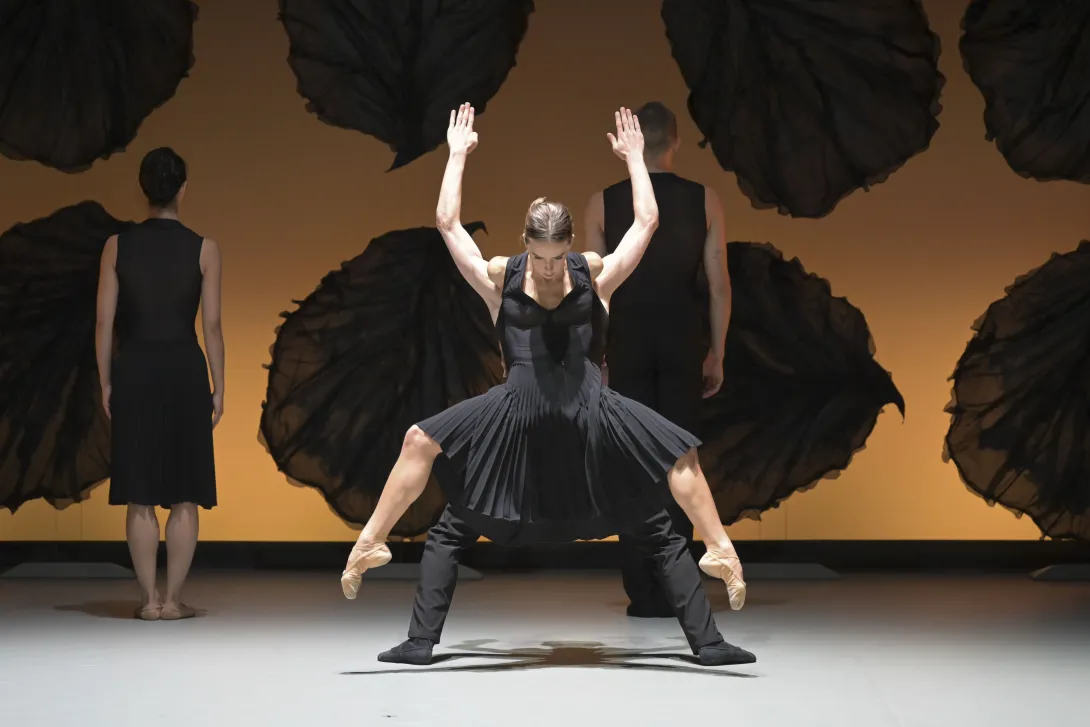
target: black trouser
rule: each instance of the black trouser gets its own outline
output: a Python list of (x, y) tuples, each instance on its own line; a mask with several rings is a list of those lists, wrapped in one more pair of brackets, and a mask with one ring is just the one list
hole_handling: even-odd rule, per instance
[[(695, 433), (698, 424), (703, 382), (702, 370), (703, 354), (695, 345), (698, 339), (690, 323), (681, 322), (672, 329), (647, 321), (647, 326), (633, 331), (633, 325), (611, 329), (607, 357), (609, 387), (618, 393), (651, 408), (678, 426)], [(634, 607), (659, 611), (668, 609), (669, 601), (656, 576), (656, 566), (646, 558), (638, 544), (623, 533), (619, 536), (622, 552), (622, 578), (625, 590)], [(693, 526), (679, 506), (673, 501), (667, 508), (675, 529), (684, 538), (691, 549), (694, 533)]]
[[(695, 654), (703, 647), (723, 641), (713, 619), (711, 607), (702, 583), (698, 568), (687, 547), (686, 540), (673, 529), (669, 515), (664, 510), (647, 521), (625, 529), (631, 542), (653, 566), (691, 648)], [(420, 580), (416, 594), (408, 636), (412, 638), (426, 638), (438, 644), (454, 593), (457, 581), (457, 567), (462, 551), (477, 541), (478, 535), (447, 506), (437, 525), (429, 531), (421, 563)]]

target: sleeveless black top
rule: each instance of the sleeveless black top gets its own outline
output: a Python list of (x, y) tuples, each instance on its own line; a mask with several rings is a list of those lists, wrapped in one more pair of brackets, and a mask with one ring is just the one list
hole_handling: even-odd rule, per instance
[(151, 218), (119, 234), (115, 267), (119, 283), (117, 318), (118, 337), (121, 348), (130, 343), (171, 342), (198, 342), (195, 324), (200, 302), (203, 276), (200, 267), (200, 255), (204, 238), (174, 219)]
[(523, 290), (527, 261), (527, 252), (508, 259), (500, 309), (496, 324), (508, 373), (509, 382), (525, 381), (524, 377), (516, 374), (518, 367), (527, 367), (538, 385), (548, 390), (551, 398), (570, 395), (579, 390), (587, 374), (587, 365), (597, 369), (600, 365), (604, 351), (606, 317), (604, 308), (594, 289), (588, 265), (584, 256), (576, 252), (567, 253), (567, 263), (572, 289), (553, 310), (545, 308)]
[[(659, 224), (639, 264), (612, 296), (610, 307), (610, 324), (613, 329), (645, 328), (649, 325), (669, 325), (680, 316), (686, 318), (699, 314), (700, 304), (696, 289), (699, 271), (702, 265), (707, 226), (704, 186), (671, 173), (657, 172), (650, 175), (659, 211)], [(612, 253), (634, 221), (631, 181), (625, 180), (605, 189), (603, 193), (604, 211), (604, 232), (607, 252)]]

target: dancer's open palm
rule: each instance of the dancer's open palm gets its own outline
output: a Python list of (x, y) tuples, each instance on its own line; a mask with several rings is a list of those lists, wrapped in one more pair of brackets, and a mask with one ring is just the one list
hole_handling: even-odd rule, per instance
[(631, 110), (623, 107), (615, 114), (616, 134), (606, 133), (616, 155), (624, 161), (633, 155), (642, 157), (645, 143), (638, 119)]
[(451, 111), (450, 120), (447, 133), (447, 142), (451, 153), (462, 153), (469, 154), (475, 149), (478, 143), (478, 134), (473, 130), (474, 114), (474, 109), (468, 102), (463, 104), (456, 110)]

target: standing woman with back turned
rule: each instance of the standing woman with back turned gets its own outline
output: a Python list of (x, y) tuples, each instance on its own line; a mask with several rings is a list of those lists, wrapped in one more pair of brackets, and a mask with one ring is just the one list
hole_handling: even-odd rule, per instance
[[(141, 163), (139, 181), (150, 207), (149, 219), (107, 240), (102, 257), (99, 285), (96, 347), (104, 407), (112, 422), (112, 470), (109, 497), (111, 505), (127, 505), (126, 533), (133, 564), (144, 597), (136, 617), (146, 620), (174, 620), (195, 615), (180, 599), (180, 592), (192, 561), (198, 535), (198, 507), (211, 508), (217, 503), (212, 430), (223, 415), (224, 375), (224, 345), (220, 320), (221, 262), (217, 244), (185, 227), (178, 219), (178, 206), (186, 191), (186, 162), (168, 147), (150, 151)], [(166, 526), (167, 588), (162, 596), (156, 587), (156, 563), (160, 532), (155, 506), (171, 509)], [(200, 308), (208, 362), (198, 343), (194, 323)], [(208, 369), (214, 386), (209, 390)]]

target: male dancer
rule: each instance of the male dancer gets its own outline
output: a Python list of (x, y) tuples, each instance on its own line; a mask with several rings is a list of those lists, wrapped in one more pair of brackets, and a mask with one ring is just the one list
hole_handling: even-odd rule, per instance
[[(673, 162), (680, 143), (675, 115), (660, 102), (647, 103), (636, 112), (645, 140), (644, 155), (659, 208), (660, 222), (640, 263), (611, 299), (607, 350), (608, 386), (622, 395), (646, 405), (688, 431), (697, 432), (701, 398), (713, 395), (722, 386), (724, 349), (731, 302), (722, 210), (715, 191), (673, 174)], [(657, 565), (645, 556), (645, 549), (628, 534), (621, 533), (622, 579), (630, 604), (626, 612), (633, 617), (669, 617), (675, 614), (657, 575)], [(632, 188), (627, 179), (591, 196), (585, 219), (587, 249), (603, 256), (613, 251), (632, 222)], [(711, 349), (700, 350), (706, 332), (700, 330), (701, 318), (696, 283), (701, 263), (706, 273), (710, 296)], [(673, 502), (668, 510), (675, 529), (692, 547), (693, 525)]]

